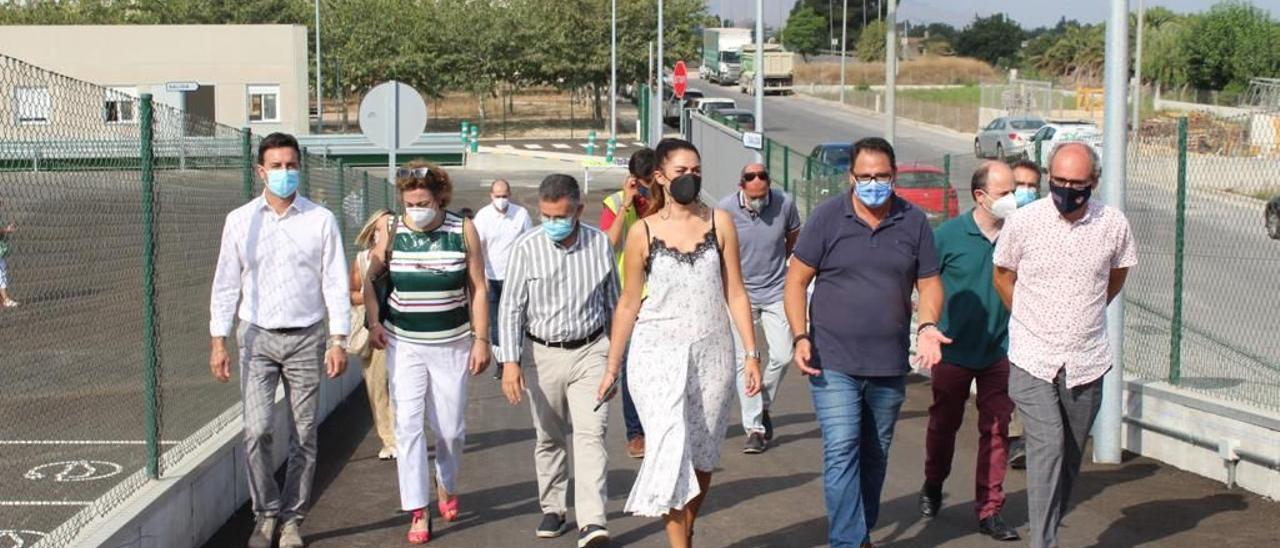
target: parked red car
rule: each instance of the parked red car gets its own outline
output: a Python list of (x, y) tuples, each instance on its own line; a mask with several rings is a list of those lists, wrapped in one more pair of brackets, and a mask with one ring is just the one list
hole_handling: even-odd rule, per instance
[(943, 170), (934, 166), (922, 164), (899, 165), (894, 193), (924, 210), (932, 224), (936, 225), (958, 215), (959, 208), (957, 194), (947, 179)]

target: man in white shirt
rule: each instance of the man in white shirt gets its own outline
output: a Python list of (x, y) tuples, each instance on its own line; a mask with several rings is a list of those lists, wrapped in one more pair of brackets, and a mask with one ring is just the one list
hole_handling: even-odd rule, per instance
[[(526, 209), (510, 202), (511, 192), (509, 183), (502, 179), (496, 179), (491, 185), (491, 203), (483, 207), (476, 213), (474, 222), (484, 249), (485, 267), (488, 286), (490, 338), (493, 343), (493, 351), (496, 356), (502, 342), (499, 338), (497, 316), (501, 300), (507, 264), (514, 243), (518, 236), (532, 227), (531, 219)], [(502, 378), (502, 365), (499, 361), (494, 375), (497, 380)]]
[[(283, 521), (279, 542), (280, 548), (300, 548), (304, 545), (298, 529), (308, 509), (317, 453), (315, 416), (322, 361), (328, 378), (338, 378), (346, 369), (346, 338), (350, 331), (347, 270), (337, 220), (330, 211), (298, 195), (300, 149), (294, 136), (275, 132), (261, 141), (256, 171), (267, 187), (263, 195), (227, 214), (212, 290), (210, 332), (212, 338), (210, 364), (215, 379), (226, 383), (232, 375), (225, 341), (236, 318), (244, 428), (251, 498), (257, 522), (247, 545), (251, 548), (270, 548), (279, 522)], [(289, 457), (283, 498), (274, 478), (272, 423), (277, 385), (283, 377), (286, 401), (292, 414)], [(328, 320), (328, 345), (325, 341), (325, 316)]]

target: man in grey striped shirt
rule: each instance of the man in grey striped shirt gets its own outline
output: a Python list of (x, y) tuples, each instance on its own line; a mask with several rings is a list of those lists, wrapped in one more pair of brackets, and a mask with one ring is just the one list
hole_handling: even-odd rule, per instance
[[(608, 406), (597, 406), (596, 393), (605, 371), (609, 346), (608, 329), (619, 294), (619, 284), (612, 250), (606, 233), (580, 222), (583, 207), (578, 182), (569, 175), (553, 174), (544, 179), (539, 188), (540, 229), (523, 233), (513, 245), (507, 267), (499, 316), (498, 362), (503, 364), (503, 392), (514, 406), (528, 395), (537, 436), (534, 455), (543, 520), (535, 531), (539, 538), (555, 538), (566, 531), (568, 473), (567, 454), (570, 432), (574, 449), (575, 503), (580, 547), (602, 548), (609, 543), (605, 514), (607, 454), (604, 443)], [(530, 342), (525, 361), (520, 360), (526, 338)]]

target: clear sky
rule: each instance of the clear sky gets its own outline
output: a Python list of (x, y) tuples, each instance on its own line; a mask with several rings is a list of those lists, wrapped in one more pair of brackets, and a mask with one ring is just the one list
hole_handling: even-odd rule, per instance
[[(1003, 11), (1026, 28), (1054, 25), (1062, 16), (1088, 23), (1104, 21), (1111, 0), (1073, 0), (1069, 2), (1053, 0), (899, 0), (899, 18), (917, 22), (943, 22), (962, 27), (978, 15), (983, 16)], [(756, 0), (706, 0), (709, 12), (743, 22), (754, 20)], [(1197, 12), (1206, 10), (1216, 2), (1212, 0), (1143, 0), (1146, 6), (1165, 6), (1177, 12)], [(784, 20), (796, 0), (764, 0), (765, 23), (773, 27)], [(1270, 12), (1274, 18), (1280, 18), (1280, 0), (1251, 0), (1252, 4)], [(861, 13), (861, 0), (848, 0), (850, 13)], [(1130, 11), (1136, 10), (1138, 0), (1129, 0)], [(839, 7), (844, 0), (828, 0)]]

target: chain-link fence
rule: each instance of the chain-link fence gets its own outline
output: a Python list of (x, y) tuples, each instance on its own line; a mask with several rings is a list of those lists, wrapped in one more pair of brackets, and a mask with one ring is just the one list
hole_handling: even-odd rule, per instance
[(1220, 118), (1209, 115), (1146, 120), (1129, 150), (1127, 209), (1140, 249), (1141, 265), (1133, 271), (1127, 284), (1126, 371), (1141, 378), (1165, 379), (1175, 385), (1224, 399), (1280, 411), (1280, 343), (1273, 334), (1280, 333), (1280, 279), (1280, 242), (1271, 238), (1265, 220), (1268, 201), (1280, 194), (1280, 114), (1262, 110), (1246, 116)]
[[(247, 131), (189, 116), (179, 109), (70, 78), (0, 55), (0, 218), (9, 304), (0, 309), (0, 369), (4, 376), (0, 424), (5, 424), (0, 457), (0, 530), (25, 531), (25, 543), (66, 522), (68, 534), (121, 502), (151, 478), (160, 477), (239, 414), (238, 372), (227, 385), (213, 380), (209, 370), (209, 309), (211, 286), (226, 214), (262, 193), (253, 172), (258, 139)], [(323, 158), (304, 155), (300, 193), (337, 213), (345, 242), (350, 242), (370, 210), (392, 203), (388, 184)]]

